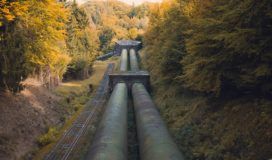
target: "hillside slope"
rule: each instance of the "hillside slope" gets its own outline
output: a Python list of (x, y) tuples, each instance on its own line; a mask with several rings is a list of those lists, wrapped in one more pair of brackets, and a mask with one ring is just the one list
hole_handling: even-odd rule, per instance
[(144, 37), (144, 56), (143, 60), (146, 68), (150, 71), (154, 89), (154, 96), (162, 114), (178, 143), (181, 149), (188, 159), (197, 160), (266, 160), (272, 158), (272, 119), (272, 80), (272, 59), (271, 52), (272, 32), (271, 23), (272, 17), (271, 0), (256, 1), (252, 0), (241, 1), (237, 0), (202, 0), (190, 1), (182, 0), (178, 1), (172, 0), (162, 1), (162, 3), (151, 11), (149, 26)]
[[(53, 91), (50, 91), (44, 88), (41, 83), (33, 79), (27, 79), (23, 84), (27, 87), (22, 92), (15, 95), (7, 93), (0, 95), (0, 160), (15, 160), (24, 158), (32, 160), (33, 156), (40, 157), (36, 159), (41, 159), (51, 148), (61, 134), (70, 126), (74, 119), (76, 119), (85, 104), (92, 96), (88, 87), (91, 83), (93, 87), (93, 94), (103, 76), (109, 62), (105, 61), (106, 62), (95, 62), (93, 66), (93, 73), (91, 77), (82, 81), (71, 81), (63, 83)], [(56, 135), (47, 134), (50, 128), (54, 128), (56, 133), (53, 133)], [(41, 142), (44, 143), (39, 145), (40, 137), (47, 137)]]
[(42, 134), (51, 126), (61, 123), (61, 117), (67, 114), (63, 108), (60, 108), (58, 102), (60, 98), (51, 93), (46, 89), (37, 81), (33, 79), (28, 79), (24, 82), (27, 88), (19, 94), (15, 95), (10, 94), (6, 93), (0, 96), (0, 159), (7, 160), (18, 159), (37, 146), (36, 140), (38, 136)]
[[(158, 79), (163, 78), (151, 72), (152, 91), (152, 95), (159, 109), (161, 114), (180, 149), (186, 156), (188, 160), (266, 160), (272, 158), (272, 154), (271, 150), (272, 146), (272, 101), (268, 99), (251, 96), (242, 96), (234, 98), (211, 98), (207, 96), (199, 94), (196, 94), (186, 90), (180, 90), (180, 86), (172, 84), (158, 83)], [(142, 53), (142, 60), (145, 65), (149, 61), (143, 57), (144, 53)]]
[(153, 86), (159, 89), (154, 92), (155, 101), (158, 105), (161, 112), (182, 152), (186, 155), (188, 159), (209, 160), (265, 160), (272, 157), (271, 149), (272, 147), (272, 122), (271, 118), (272, 112), (272, 100), (250, 97), (242, 97), (233, 99), (217, 100), (201, 96), (197, 96), (175, 93), (175, 86)]
[(97, 29), (99, 33), (98, 32), (100, 43), (100, 50), (104, 53), (110, 52), (114, 47), (116, 41), (123, 39), (140, 39), (144, 31), (148, 24), (148, 20), (147, 16), (148, 12), (148, 8), (147, 4), (139, 5), (141, 6), (134, 7), (122, 2), (115, 0), (107, 1), (99, 1), (93, 0), (95, 1), (89, 1), (80, 6), (86, 13), (89, 19), (90, 26)]

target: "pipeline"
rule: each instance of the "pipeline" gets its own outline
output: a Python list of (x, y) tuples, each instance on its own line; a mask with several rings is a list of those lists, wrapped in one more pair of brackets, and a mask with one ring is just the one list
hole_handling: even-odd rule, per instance
[(149, 94), (146, 90), (143, 84), (139, 83), (135, 83), (132, 88), (132, 92), (134, 107), (135, 112), (136, 116), (137, 131), (140, 149), (140, 156), (141, 160), (184, 160), (183, 156), (172, 139), (166, 127)]
[(139, 71), (138, 59), (137, 58), (136, 53), (134, 49), (130, 49), (130, 67), (131, 71)]
[(128, 69), (128, 51), (125, 49), (123, 49), (121, 55), (120, 70), (121, 71), (127, 71)]
[(95, 136), (90, 151), (87, 156), (86, 160), (127, 160), (127, 107), (128, 91), (125, 83), (118, 83), (114, 88), (113, 92), (107, 105), (99, 127)]
[(111, 57), (114, 56), (114, 52), (109, 52), (109, 53), (102, 55), (96, 58), (96, 60), (98, 60), (102, 61), (106, 60)]

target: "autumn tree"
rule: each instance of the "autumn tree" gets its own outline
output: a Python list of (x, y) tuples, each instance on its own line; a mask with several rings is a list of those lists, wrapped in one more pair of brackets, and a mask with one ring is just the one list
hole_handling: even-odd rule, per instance
[(155, 76), (154, 80), (161, 83), (167, 83), (178, 82), (174, 79), (182, 73), (182, 66), (180, 62), (185, 53), (184, 31), (186, 19), (182, 14), (178, 4), (174, 1), (168, 1), (163, 3), (159, 6), (153, 8), (150, 17), (150, 25), (146, 31), (144, 43), (145, 47), (144, 52), (146, 56), (146, 64), (149, 69), (154, 76)]
[[(102, 54), (110, 52), (114, 48), (116, 41), (124, 39), (136, 39), (141, 40), (141, 38), (143, 31), (147, 26), (148, 20), (147, 16), (149, 7), (149, 5), (142, 5), (133, 7), (119, 1), (111, 0), (113, 1), (90, 1), (82, 5), (82, 7), (85, 11), (90, 21), (90, 25), (94, 27), (98, 30), (98, 34), (100, 45), (99, 49), (102, 53)], [(135, 16), (131, 15), (134, 9), (135, 11)]]
[(271, 25), (272, 17), (272, 12), (271, 8), (272, 4), (270, 0), (257, 1), (253, 0), (240, 1), (236, 0), (229, 1), (215, 0), (217, 1), (208, 0), (204, 1), (196, 1), (191, 5), (192, 11), (190, 15), (191, 21), (193, 25), (192, 35), (188, 40), (186, 45), (188, 53), (182, 62), (185, 69), (184, 75), (181, 76), (185, 83), (185, 85), (193, 90), (209, 93), (214, 93), (218, 96), (226, 93), (247, 94), (271, 95), (272, 85), (272, 74), (271, 65), (272, 59), (271, 55), (272, 51), (271, 45), (272, 39), (272, 29)]
[(30, 74), (34, 73), (38, 74), (46, 70), (47, 75), (44, 79), (46, 83), (50, 84), (51, 80), (51, 77), (55, 77), (59, 80), (65, 71), (69, 58), (60, 50), (64, 47), (61, 42), (65, 39), (65, 24), (67, 12), (62, 5), (53, 0), (36, 1), (32, 0), (28, 1), (7, 1), (5, 0), (0, 2), (1, 11), (0, 22), (1, 26), (0, 37), (0, 60), (1, 62), (0, 67), (1, 71), (0, 76), (0, 87), (2, 91), (7, 89), (13, 92), (16, 92), (22, 89), (20, 82), (26, 78)]
[(137, 38), (138, 32), (137, 28), (131, 28), (130, 30), (129, 28), (128, 35), (129, 39), (132, 39), (133, 40)]
[[(253, 0), (240, 1), (236, 0), (229, 1), (225, 0), (199, 0), (187, 1), (183, 0), (181, 1), (165, 1), (160, 7), (152, 9), (157, 14), (151, 13), (150, 26), (145, 36), (146, 53), (149, 63), (146, 64), (150, 69), (160, 79), (164, 79), (177, 82), (182, 86), (194, 91), (211, 94), (217, 96), (243, 94), (271, 95), (272, 84), (271, 57), (271, 43), (272, 39), (271, 18), (271, 6), (272, 2), (268, 0), (257, 2)], [(180, 60), (179, 64), (176, 60)]]
[(66, 78), (73, 78), (80, 79), (87, 78), (91, 69), (91, 66), (96, 57), (98, 45), (97, 38), (97, 34), (95, 30), (88, 25), (90, 25), (89, 20), (84, 10), (78, 7), (78, 5), (74, 2), (71, 6), (70, 8), (71, 12), (68, 23), (67, 24), (67, 37), (66, 42), (68, 50), (69, 55), (72, 57), (72, 61), (69, 65), (69, 69), (66, 75)]

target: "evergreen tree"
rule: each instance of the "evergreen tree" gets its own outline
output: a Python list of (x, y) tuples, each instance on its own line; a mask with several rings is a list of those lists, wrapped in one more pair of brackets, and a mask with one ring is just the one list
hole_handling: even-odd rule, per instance
[(185, 36), (185, 25), (182, 25), (187, 21), (185, 15), (184, 17), (178, 3), (174, 1), (168, 1), (153, 9), (150, 18), (150, 25), (145, 35), (144, 45), (145, 45), (146, 60), (146, 64), (152, 74), (156, 77), (155, 81), (167, 83), (178, 82), (174, 79), (182, 73), (182, 66), (180, 62), (185, 53), (185, 46), (184, 42)]
[(111, 44), (113, 39), (115, 35), (115, 33), (112, 28), (108, 27), (104, 26), (106, 27), (103, 27), (100, 31), (99, 36), (100, 44), (100, 48), (102, 52), (106, 53), (112, 50), (113, 48), (113, 46)]
[(72, 58), (72, 61), (69, 67), (68, 73), (66, 75), (68, 79), (68, 77), (73, 78), (79, 78), (81, 79), (86, 78), (90, 75), (89, 74), (91, 67), (91, 65), (95, 59), (98, 44), (97, 43), (97, 38), (96, 31), (89, 26), (89, 21), (87, 16), (84, 10), (80, 9), (75, 2), (74, 2), (70, 8), (71, 10), (71, 14), (69, 18), (69, 20), (67, 24), (67, 38), (66, 42), (68, 50), (68, 52)]

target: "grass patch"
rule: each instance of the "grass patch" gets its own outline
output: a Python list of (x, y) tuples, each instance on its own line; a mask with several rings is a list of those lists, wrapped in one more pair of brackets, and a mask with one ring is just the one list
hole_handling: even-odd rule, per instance
[(53, 127), (50, 127), (47, 132), (47, 133), (39, 137), (37, 141), (39, 145), (40, 146), (42, 147), (47, 145), (55, 141), (56, 139), (56, 135), (57, 137), (58, 132), (57, 128)]
[[(93, 67), (94, 71), (91, 77), (85, 80), (79, 81), (72, 81), (63, 83), (53, 91), (54, 93), (62, 98), (59, 103), (59, 107), (63, 107), (63, 110), (67, 112), (67, 115), (64, 115), (60, 118), (63, 124), (56, 126), (51, 126), (46, 133), (42, 135), (37, 139), (37, 143), (39, 144), (40, 148), (33, 152), (34, 160), (38, 160), (43, 159), (46, 154), (50, 152), (50, 151), (61, 137), (65, 131), (69, 129), (73, 123), (78, 117), (83, 110), (85, 105), (91, 98), (96, 89), (99, 85), (102, 78), (109, 62), (110, 61), (104, 61), (102, 62), (96, 62)], [(92, 93), (89, 93), (89, 84), (93, 84), (92, 85), (94, 89)]]
[[(40, 144), (39, 141), (42, 140), (46, 140), (43, 142), (50, 142), (42, 146), (40, 145), (40, 147), (37, 151), (33, 153), (35, 155), (33, 159), (35, 160), (39, 160), (43, 159), (45, 155), (49, 153), (53, 148), (61, 137), (65, 131), (69, 129), (73, 123), (77, 118), (80, 114), (83, 109), (83, 107), (75, 113), (67, 120), (65, 122), (63, 126), (59, 126), (51, 127), (50, 128), (54, 128), (54, 131), (50, 131), (54, 133), (50, 133), (49, 131), (51, 130), (49, 129), (48, 132), (38, 138), (37, 142)], [(47, 138), (44, 138), (45, 137)]]

